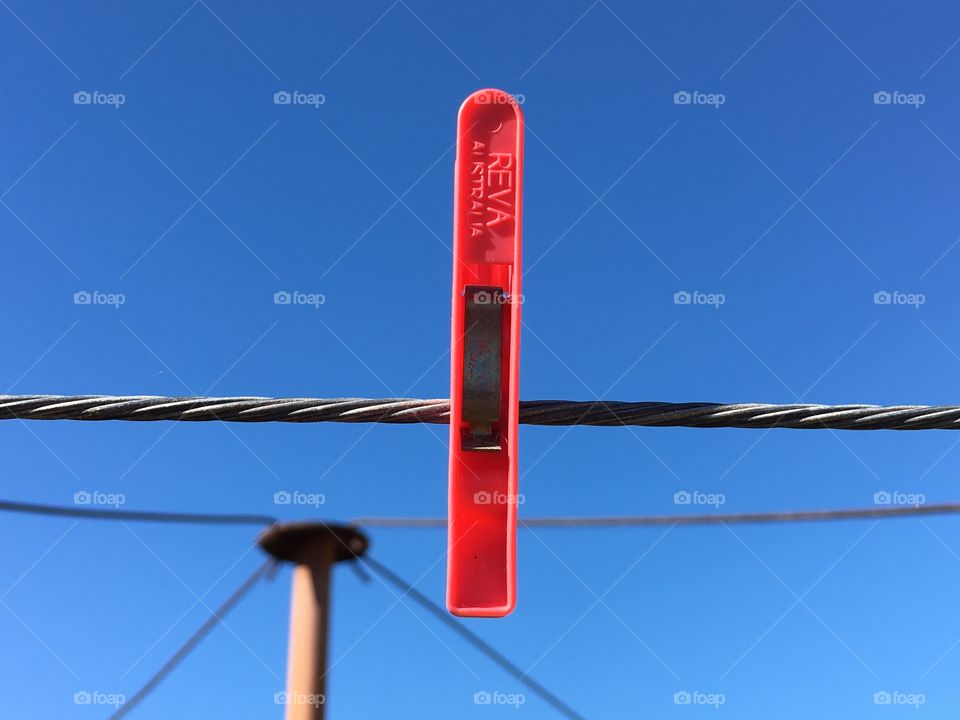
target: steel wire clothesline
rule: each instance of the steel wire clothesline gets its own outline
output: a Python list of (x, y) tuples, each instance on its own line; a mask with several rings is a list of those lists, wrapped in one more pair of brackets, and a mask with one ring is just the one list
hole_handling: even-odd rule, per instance
[[(538, 517), (518, 519), (518, 527), (532, 529), (569, 528), (618, 528), (657, 526), (680, 526), (814, 522), (935, 516), (960, 514), (960, 501), (912, 505), (885, 505), (872, 507), (758, 512), (622, 516)], [(270, 526), (281, 521), (269, 515), (162, 511), (149, 511), (60, 506), (0, 499), (0, 512), (89, 519), (182, 524), (241, 525)], [(425, 529), (446, 528), (446, 518), (412, 517), (360, 517), (350, 521), (351, 525), (363, 528), (386, 528)]]
[[(581, 716), (555, 694), (520, 668), (479, 635), (448, 615), (442, 608), (384, 564), (367, 555), (359, 559), (363, 566), (372, 570), (389, 584), (397, 588), (401, 594), (395, 596), (397, 604), (407, 596), (444, 624), (563, 715), (574, 720), (583, 720)], [(174, 524), (185, 523), (220, 525), (272, 525), (279, 522), (275, 517), (257, 515), (151, 511), (103, 510), (0, 500), (0, 511), (37, 515), (71, 517), (80, 519), (153, 522)], [(146, 699), (159, 685), (257, 584), (262, 579), (272, 576), (278, 564), (274, 557), (265, 561), (232, 592), (204, 621), (159, 669), (152, 674), (136, 693), (110, 716), (110, 720), (117, 720), (128, 715)]]
[[(449, 424), (449, 403), (448, 399), (358, 398), (187, 397), (84, 395), (0, 395), (0, 419), (107, 421), (195, 421), (312, 423), (319, 422), (411, 424), (415, 423)], [(724, 428), (769, 428), (858, 430), (960, 430), (960, 405), (907, 405), (885, 406), (861, 404), (845, 405), (693, 402), (689, 403), (604, 401), (539, 400), (520, 402), (519, 423), (554, 427), (568, 425)]]
[[(699, 524), (816, 521), (865, 519), (960, 513), (960, 502), (928, 506), (680, 516), (649, 516), (597, 518), (532, 518), (520, 523), (527, 527), (617, 527), (668, 524), (690, 525)], [(534, 679), (477, 634), (452, 617), (409, 582), (373, 558), (367, 556), (358, 560), (400, 592), (397, 603), (407, 596), (566, 717), (582, 720), (582, 716), (550, 690)], [(279, 521), (271, 516), (180, 512), (101, 510), (0, 500), (0, 511), (51, 516), (70, 516), (84, 519), (227, 525), (271, 525)], [(271, 559), (264, 562), (231, 593), (205, 620), (159, 669), (155, 671), (133, 696), (111, 716), (111, 720), (125, 717), (141, 704), (251, 590), (261, 580), (272, 575), (277, 561)], [(431, 518), (358, 518), (353, 524), (368, 526), (419, 528), (438, 527), (444, 520)]]
[[(97, 395), (0, 395), (0, 419), (106, 421), (338, 422), (421, 423), (449, 424), (449, 401), (445, 399), (412, 399), (118, 396)], [(545, 400), (520, 402), (520, 423), (549, 426), (576, 425), (603, 426), (696, 427), (874, 430), (960, 429), (960, 406), (895, 405), (744, 404)], [(519, 521), (520, 527), (561, 528), (627, 527), (848, 520), (872, 518), (885, 519), (960, 513), (960, 502), (927, 505), (753, 513), (718, 513), (703, 515), (531, 518)], [(270, 516), (110, 510), (55, 506), (0, 500), (0, 511), (93, 519), (230, 525), (251, 524), (270, 525), (278, 521)], [(568, 718), (582, 717), (556, 695), (526, 675), (489, 644), (451, 618), (412, 585), (370, 557), (363, 563), (417, 602)], [(121, 718), (138, 706), (274, 565), (268, 560), (235, 591), (113, 717)], [(353, 523), (370, 527), (421, 528), (446, 527), (444, 518), (359, 518)]]

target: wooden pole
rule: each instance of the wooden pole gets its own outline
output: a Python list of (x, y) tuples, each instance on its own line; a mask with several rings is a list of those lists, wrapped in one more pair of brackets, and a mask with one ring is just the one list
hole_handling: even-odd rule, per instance
[(365, 553), (368, 543), (367, 538), (355, 528), (321, 523), (292, 523), (273, 526), (260, 537), (259, 543), (263, 549), (280, 560), (294, 563), (292, 579), (286, 692), (276, 695), (277, 701), (285, 704), (285, 720), (322, 720), (325, 716), (328, 636), (329, 632), (331, 566), (338, 561), (353, 559)]

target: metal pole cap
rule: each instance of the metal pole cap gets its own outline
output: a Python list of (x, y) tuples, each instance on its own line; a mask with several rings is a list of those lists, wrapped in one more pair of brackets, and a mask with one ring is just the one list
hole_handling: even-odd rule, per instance
[(302, 521), (275, 524), (263, 532), (258, 539), (259, 546), (266, 552), (278, 560), (296, 563), (307, 562), (312, 550), (319, 546), (330, 544), (334, 550), (334, 562), (350, 560), (364, 555), (369, 546), (369, 539), (357, 528), (347, 525), (325, 523), (321, 521)]

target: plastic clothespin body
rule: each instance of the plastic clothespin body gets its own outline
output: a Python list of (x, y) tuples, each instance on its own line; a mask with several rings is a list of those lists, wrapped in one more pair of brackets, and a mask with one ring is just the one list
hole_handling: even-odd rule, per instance
[(455, 179), (453, 269), (447, 607), (455, 616), (500, 617), (512, 612), (516, 602), (516, 537), (518, 481), (519, 347), (521, 320), (521, 216), (522, 212), (523, 116), (513, 97), (503, 91), (489, 89), (476, 92), (463, 103), (458, 116)]

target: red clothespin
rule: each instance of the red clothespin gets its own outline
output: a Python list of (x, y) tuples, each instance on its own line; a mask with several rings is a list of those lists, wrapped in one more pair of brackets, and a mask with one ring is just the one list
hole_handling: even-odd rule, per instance
[(472, 94), (462, 105), (458, 114), (454, 206), (454, 249), (451, 358), (451, 384), (447, 607), (455, 616), (502, 617), (513, 611), (516, 601), (516, 537), (518, 480), (519, 346), (521, 322), (521, 230), (524, 118), (514, 98), (501, 90), (485, 89)]

